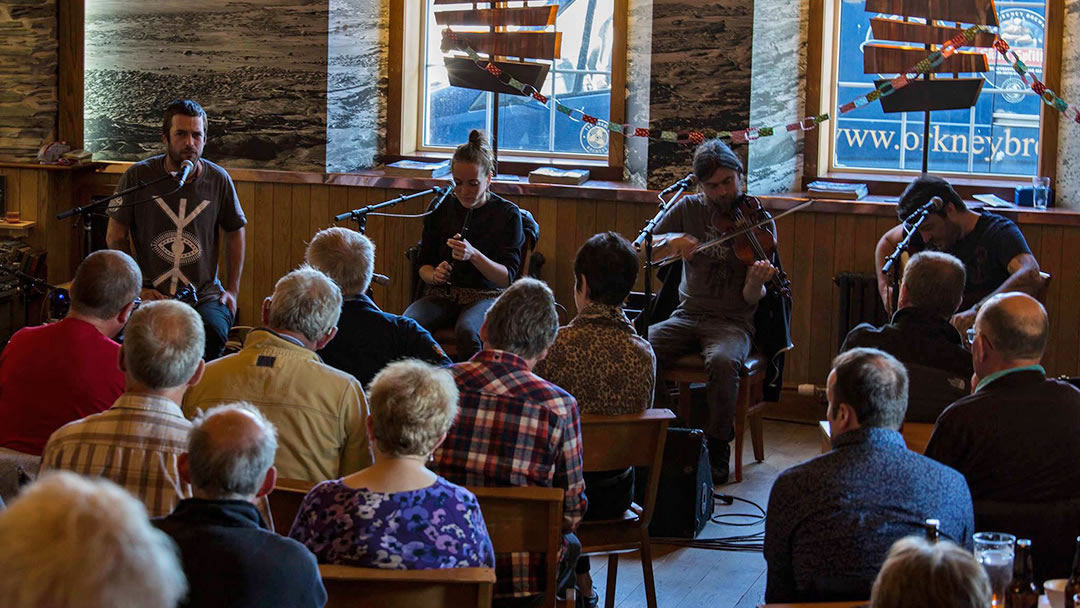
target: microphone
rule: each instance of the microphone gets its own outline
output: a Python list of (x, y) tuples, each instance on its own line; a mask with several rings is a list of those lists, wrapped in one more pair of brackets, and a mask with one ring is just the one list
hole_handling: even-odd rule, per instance
[(434, 199), (429, 209), (435, 209), (439, 207), (453, 190), (453, 185), (445, 185), (447, 186), (437, 187), (434, 188), (438, 194), (436, 199)]
[(177, 189), (182, 188), (190, 175), (194, 170), (195, 166), (193, 162), (185, 159), (181, 164), (181, 168), (177, 175), (178, 183)]
[(693, 172), (685, 177), (675, 182), (660, 192), (660, 196), (666, 194), (681, 188), (688, 188), (694, 185), (695, 179)]

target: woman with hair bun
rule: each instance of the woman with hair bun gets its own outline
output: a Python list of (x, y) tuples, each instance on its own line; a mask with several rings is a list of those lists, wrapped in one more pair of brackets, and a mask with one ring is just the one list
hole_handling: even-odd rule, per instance
[(483, 132), (472, 129), (468, 142), (457, 147), (452, 159), (453, 193), (425, 218), (419, 256), (419, 275), (425, 284), (423, 295), (409, 306), (404, 313), (432, 332), (445, 327), (454, 326), (458, 360), (466, 360), (482, 348), (479, 332), (485, 314), (497, 296), (517, 278), (524, 237), (519, 208), (513, 203), (490, 192), (489, 187), (494, 174), (494, 160), (492, 151)]

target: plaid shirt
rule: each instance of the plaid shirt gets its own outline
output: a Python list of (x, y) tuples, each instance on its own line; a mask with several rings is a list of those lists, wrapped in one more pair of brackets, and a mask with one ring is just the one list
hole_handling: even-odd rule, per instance
[(168, 399), (146, 395), (126, 393), (118, 398), (110, 409), (67, 424), (52, 434), (46, 446), (41, 463), (41, 472), (50, 469), (62, 469), (89, 476), (99, 476), (119, 484), (144, 503), (150, 517), (168, 515), (179, 501), (191, 495), (190, 487), (179, 480), (177, 457), (187, 450), (187, 435), (192, 423), (185, 419), (179, 406)]
[[(564, 489), (563, 533), (573, 532), (587, 507), (582, 470), (582, 449), (578, 408), (574, 398), (564, 390), (530, 372), (524, 359), (509, 352), (483, 350), (466, 362), (451, 366), (460, 394), (460, 413), (441, 448), (435, 452), (433, 468), (449, 481), (463, 485), (500, 487), (515, 486), (538, 486)], [(545, 561), (538, 555), (526, 553), (496, 554), (497, 578), (494, 591), (496, 597), (521, 596), (542, 593)]]

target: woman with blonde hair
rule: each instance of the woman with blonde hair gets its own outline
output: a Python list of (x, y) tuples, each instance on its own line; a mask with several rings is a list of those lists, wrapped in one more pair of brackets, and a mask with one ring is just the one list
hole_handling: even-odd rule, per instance
[(949, 541), (941, 541), (932, 545), (918, 537), (906, 537), (893, 544), (885, 562), (874, 583), (871, 596), (871, 608), (985, 608), (991, 605), (991, 593), (989, 580), (984, 570), (971, 553)]
[(432, 569), (458, 567), (494, 567), (494, 553), (475, 495), (431, 472), (425, 465), (442, 441), (457, 415), (458, 390), (449, 371), (414, 359), (392, 363), (376, 375), (368, 390), (369, 413), (366, 426), (375, 464), (343, 478), (319, 483), (305, 497), (289, 535), (309, 547), (320, 563), (393, 569)]
[(430, 332), (450, 326), (454, 327), (458, 360), (466, 360), (483, 347), (478, 333), (485, 314), (499, 294), (517, 278), (524, 239), (520, 209), (515, 204), (489, 191), (495, 172), (493, 152), (482, 131), (472, 130), (468, 142), (457, 147), (452, 159), (453, 193), (425, 218), (419, 253), (419, 274), (425, 285), (424, 294), (405, 310), (404, 315), (414, 319)]

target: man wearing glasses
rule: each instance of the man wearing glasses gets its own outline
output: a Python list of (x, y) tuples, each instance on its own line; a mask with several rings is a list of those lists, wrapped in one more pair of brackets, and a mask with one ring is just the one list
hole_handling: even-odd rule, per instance
[(878, 242), (875, 254), (879, 292), (887, 310), (891, 313), (891, 279), (880, 271), (887, 257), (904, 237), (904, 224), (927, 203), (934, 202), (934, 208), (911, 238), (909, 251), (913, 254), (926, 249), (950, 253), (962, 261), (966, 269), (964, 297), (959, 310), (950, 321), (962, 333), (972, 326), (979, 306), (994, 294), (1015, 291), (1036, 295), (1042, 284), (1038, 263), (1017, 226), (1010, 219), (985, 211), (972, 211), (945, 179), (924, 173), (907, 187), (897, 205), (897, 214), (902, 223), (886, 232)]

